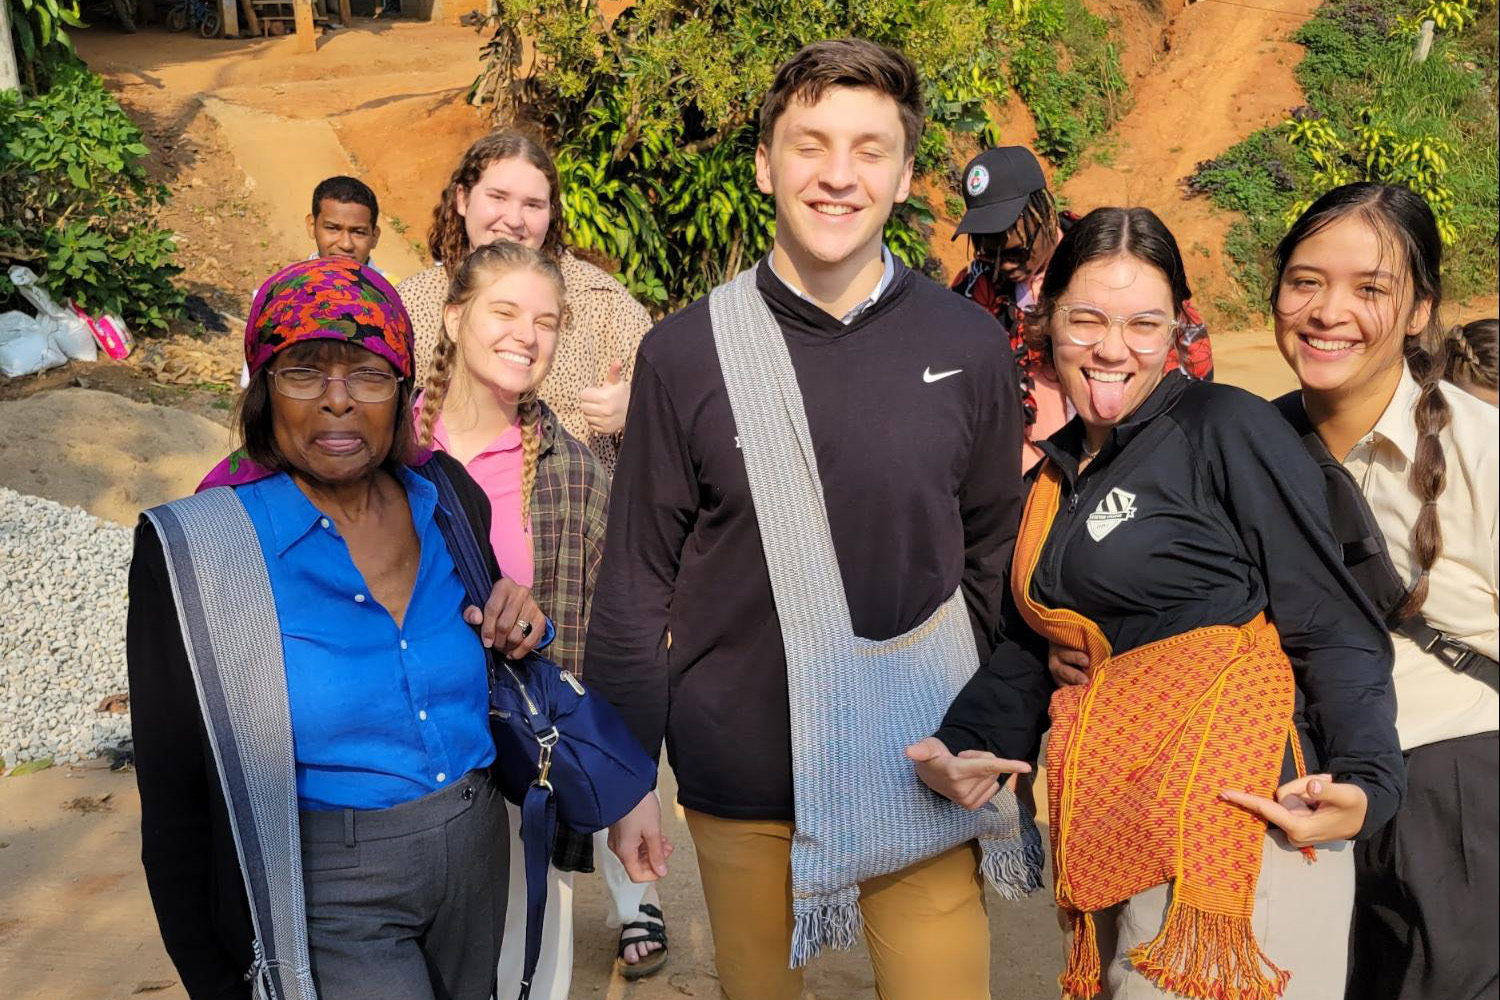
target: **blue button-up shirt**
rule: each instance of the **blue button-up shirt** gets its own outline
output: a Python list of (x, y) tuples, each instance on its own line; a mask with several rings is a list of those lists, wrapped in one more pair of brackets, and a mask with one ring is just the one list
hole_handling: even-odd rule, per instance
[(401, 627), (371, 595), (333, 521), (320, 513), (286, 473), (236, 488), (259, 537), (280, 622), (290, 706), (300, 807), (305, 810), (380, 809), (406, 802), (447, 786), (471, 769), (488, 765), (495, 755), (487, 717), (488, 688), (485, 653), (474, 630), (461, 620), (466, 595), (434, 516), (438, 496), (432, 483), (403, 469), (401, 473), (421, 551), (416, 583)]

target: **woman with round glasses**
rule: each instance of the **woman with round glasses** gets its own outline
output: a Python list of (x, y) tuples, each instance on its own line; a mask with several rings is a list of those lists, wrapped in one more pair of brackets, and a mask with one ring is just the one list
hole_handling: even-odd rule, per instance
[[(1312, 1000), (1342, 995), (1353, 897), (1353, 858), (1348, 841), (1379, 829), (1395, 811), (1403, 789), (1387, 634), (1347, 570), (1327, 520), (1322, 474), (1276, 409), (1246, 392), (1164, 371), (1189, 292), (1182, 259), (1170, 231), (1147, 209), (1106, 208), (1088, 214), (1061, 240), (1042, 286), (1034, 346), (1047, 357), (1078, 416), (1047, 440), (1015, 547), (1011, 587), (1019, 613), (1051, 645), (1050, 666), (1080, 682), (1060, 687), (1041, 665), (993, 660), (955, 701), (943, 729), (971, 737), (950, 752), (999, 757), (997, 769), (1035, 757), (1044, 703), (1051, 696), (1047, 781), (1057, 899), (1073, 934), (1063, 985), (1067, 997), (1271, 997)], [(929, 787), (974, 809), (995, 792), (994, 777), (958, 781), (925, 764), (916, 766)]]
[[(411, 423), (412, 329), (396, 292), (379, 274), (345, 257), (298, 262), (269, 279), (257, 295), (247, 322), (245, 352), (251, 376), (237, 415), (243, 446), (209, 476), (198, 495), (147, 511), (138, 528), (130, 575), (127, 650), (142, 823), (142, 858), (164, 942), (191, 997), (314, 996), (329, 1000), (485, 1000), (492, 995), (506, 909), (508, 818), (489, 770), (496, 753), (488, 722), (487, 645), (518, 657), (535, 648), (550, 630), (527, 589), (501, 579), (483, 609), (469, 605), (444, 528), (463, 518), (476, 537), (489, 538), (490, 502), (458, 462), (415, 449)], [(500, 574), (485, 546), (489, 579)]]

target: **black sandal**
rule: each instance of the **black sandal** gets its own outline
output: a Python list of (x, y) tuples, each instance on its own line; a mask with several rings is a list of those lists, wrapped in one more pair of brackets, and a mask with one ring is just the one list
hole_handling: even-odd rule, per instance
[[(652, 919), (629, 922), (622, 925), (615, 966), (617, 971), (623, 978), (631, 980), (641, 979), (654, 975), (666, 964), (668, 953), (668, 942), (663, 914), (657, 906), (642, 903), (637, 911)], [(625, 949), (630, 945), (637, 945), (650, 942), (660, 944), (660, 948), (647, 954), (639, 962), (632, 964), (624, 960)], [(625, 935), (627, 931), (638, 932), (627, 939)]]

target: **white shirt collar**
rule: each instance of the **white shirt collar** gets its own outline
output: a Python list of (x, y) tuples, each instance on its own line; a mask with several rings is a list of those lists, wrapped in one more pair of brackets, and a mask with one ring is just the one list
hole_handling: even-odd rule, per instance
[[(839, 319), (846, 326), (870, 308), (874, 306), (880, 297), (891, 285), (895, 276), (895, 260), (888, 248), (883, 243), (881, 249), (883, 269), (881, 277), (869, 296), (857, 303)], [(768, 254), (767, 263), (772, 273), (789, 289), (805, 301), (812, 301), (806, 294), (789, 282), (776, 271), (773, 254)]]

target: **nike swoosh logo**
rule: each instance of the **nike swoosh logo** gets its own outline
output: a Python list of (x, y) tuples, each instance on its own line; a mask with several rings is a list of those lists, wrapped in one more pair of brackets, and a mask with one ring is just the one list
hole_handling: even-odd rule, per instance
[(935, 373), (933, 373), (929, 367), (924, 370), (923, 377), (924, 383), (934, 383), (948, 377), (962, 372), (963, 368)]

